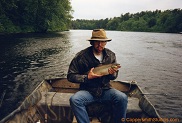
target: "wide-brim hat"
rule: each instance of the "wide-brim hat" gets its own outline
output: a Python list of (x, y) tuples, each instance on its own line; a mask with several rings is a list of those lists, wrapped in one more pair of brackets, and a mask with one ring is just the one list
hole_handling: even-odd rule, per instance
[(111, 41), (112, 39), (107, 38), (106, 33), (104, 29), (94, 29), (92, 32), (92, 36), (89, 40), (88, 38), (88, 41)]

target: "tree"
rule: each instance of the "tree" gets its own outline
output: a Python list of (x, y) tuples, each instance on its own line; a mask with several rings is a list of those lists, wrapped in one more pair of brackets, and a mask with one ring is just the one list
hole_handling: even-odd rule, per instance
[(72, 17), (71, 14), (72, 12), (72, 8), (69, 0), (19, 0), (1, 0), (0, 3), (0, 31), (12, 33), (13, 32), (37, 32), (56, 31), (67, 30), (69, 29)]
[(88, 20), (84, 20), (84, 22), (79, 20), (75, 20), (77, 21), (73, 23), (79, 25), (79, 27), (75, 25), (74, 26), (83, 29), (90, 29), (90, 27), (95, 28), (103, 28), (111, 30), (131, 31), (145, 31), (164, 32), (174, 32), (174, 33), (178, 32), (182, 32), (182, 10), (180, 9), (175, 9), (173, 10), (169, 10), (163, 11), (159, 10), (153, 11), (144, 11), (133, 14), (127, 13), (123, 15), (122, 13), (120, 17), (118, 17), (110, 18), (110, 19), (92, 20), (93, 21)]
[(156, 25), (156, 19), (155, 18), (151, 18), (148, 22), (148, 24), (147, 24), (149, 28), (150, 28)]

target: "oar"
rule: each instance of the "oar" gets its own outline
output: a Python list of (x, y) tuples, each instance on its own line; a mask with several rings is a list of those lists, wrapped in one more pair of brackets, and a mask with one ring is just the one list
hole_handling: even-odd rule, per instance
[(170, 96), (182, 96), (182, 94), (172, 94), (160, 93), (143, 93), (140, 95), (157, 95)]

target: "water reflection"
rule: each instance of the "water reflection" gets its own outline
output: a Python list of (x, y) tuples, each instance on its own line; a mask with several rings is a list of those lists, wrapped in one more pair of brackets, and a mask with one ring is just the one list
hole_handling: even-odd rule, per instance
[(17, 107), (24, 98), (26, 96), (44, 79), (47, 77), (53, 77), (57, 76), (61, 77), (65, 76), (66, 69), (64, 66), (68, 58), (66, 54), (69, 54), (69, 50), (71, 47), (67, 34), (57, 33), (35, 34), (28, 34), (6, 35), (7, 36), (1, 35), (0, 37), (1, 41), (0, 50), (0, 86), (0, 94), (6, 91), (6, 93), (4, 97), (3, 102), (0, 108), (1, 112), (0, 113), (0, 119), (5, 116), (10, 112)]
[[(86, 39), (91, 38), (91, 30), (73, 30), (59, 33), (35, 34), (20, 34), (16, 35), (0, 36), (0, 98), (4, 91), (7, 90), (5, 96), (2, 106), (0, 109), (0, 116), (1, 118), (18, 106), (23, 99), (45, 78), (64, 77), (66, 76), (67, 70), (70, 62), (77, 52), (91, 45)], [(107, 43), (107, 47), (116, 53), (117, 60), (122, 66), (117, 80), (136, 80), (143, 90), (144, 91), (150, 93), (157, 93), (178, 94), (182, 87), (182, 82), (181, 78), (182, 70), (182, 40), (181, 35), (175, 34), (156, 33), (134, 32), (107, 31), (108, 38), (113, 38), (112, 42)], [(176, 96), (174, 97), (170, 96), (166, 97), (156, 96), (150, 96), (150, 100), (160, 112), (163, 117), (175, 117), (180, 118), (182, 113), (180, 109), (182, 97)]]

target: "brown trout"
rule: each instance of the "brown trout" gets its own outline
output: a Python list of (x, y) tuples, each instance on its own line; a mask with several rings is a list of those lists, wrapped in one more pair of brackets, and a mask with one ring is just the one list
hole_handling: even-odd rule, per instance
[(106, 64), (108, 65), (103, 65), (96, 67), (93, 69), (93, 73), (100, 75), (108, 75), (109, 74), (108, 69), (112, 68), (116, 70), (117, 70), (121, 67), (120, 64)]

